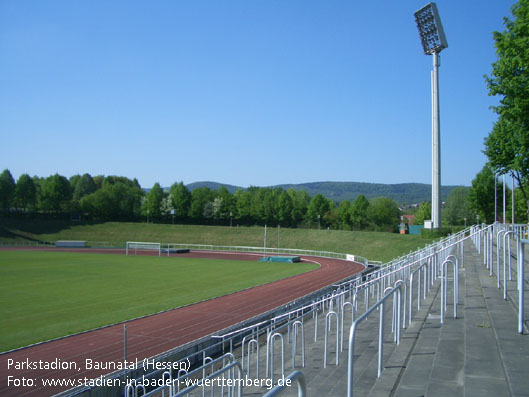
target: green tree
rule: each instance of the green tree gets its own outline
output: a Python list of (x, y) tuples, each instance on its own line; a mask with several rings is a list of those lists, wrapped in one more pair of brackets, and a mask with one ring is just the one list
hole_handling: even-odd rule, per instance
[(69, 178), (70, 186), (72, 193), (72, 195), (78, 182), (81, 177), (81, 175), (77, 174), (75, 175), (74, 175)]
[(96, 185), (97, 189), (101, 189), (103, 184), (103, 182), (105, 178), (103, 175), (98, 175), (93, 177), (93, 180)]
[(371, 201), (367, 211), (369, 219), (375, 226), (376, 230), (393, 232), (397, 230), (400, 219), (400, 211), (396, 203), (392, 199), (385, 197), (379, 197), (372, 200)]
[(432, 210), (431, 206), (431, 202), (427, 201), (422, 203), (421, 204), (418, 209), (412, 222), (416, 225), (424, 225), (425, 220), (431, 220)]
[(191, 193), (182, 181), (181, 182), (173, 184), (170, 189), (170, 196), (172, 200), (172, 204), (175, 211), (175, 215), (178, 219), (182, 220), (186, 219), (189, 213), (191, 202), (192, 197)]
[(258, 217), (258, 223), (270, 225), (277, 224), (278, 220), (278, 199), (275, 198), (279, 196), (278, 190), (269, 188), (259, 188), (256, 195), (254, 205), (257, 209)]
[[(141, 189), (141, 187), (137, 179), (135, 178), (131, 180), (129, 178), (122, 176), (108, 176), (103, 179), (102, 184), (102, 188), (106, 185), (112, 185), (120, 183), (133, 188), (137, 188)], [(98, 183), (95, 179), (99, 177), (95, 177), (94, 182)]]
[(239, 189), (235, 192), (234, 196), (236, 203), (236, 218), (242, 223), (247, 225), (252, 222), (252, 213), (251, 209), (252, 203), (252, 193), (248, 190)]
[(17, 181), (15, 191), (15, 201), (16, 205), (24, 210), (24, 213), (29, 208), (35, 207), (37, 200), (37, 191), (33, 179), (27, 174), (22, 174)]
[(311, 199), (307, 192), (305, 190), (299, 191), (291, 188), (287, 191), (292, 200), (292, 225), (296, 226), (302, 222), (306, 215), (309, 203), (310, 203)]
[(54, 211), (57, 213), (61, 211), (66, 211), (70, 209), (68, 205), (69, 201), (71, 198), (71, 189), (69, 180), (65, 177), (58, 174), (55, 174), (43, 180), (41, 187), (41, 204), (44, 210), (49, 211)]
[(42, 184), (44, 179), (37, 176), (33, 176), (32, 178), (36, 191), (36, 210), (42, 210)]
[(131, 181), (125, 178), (118, 181), (115, 180), (111, 183), (103, 183), (101, 188), (91, 194), (89, 194), (82, 198), (80, 204), (83, 212), (89, 213), (92, 217), (102, 220), (112, 220), (119, 221), (136, 220), (139, 218), (141, 209), (141, 200), (143, 196), (143, 191), (137, 185), (137, 181)]
[(236, 207), (235, 206), (235, 200), (233, 195), (225, 186), (221, 186), (217, 192), (217, 200), (215, 205), (216, 207), (216, 218), (223, 220), (229, 220), (230, 214), (234, 215)]
[(336, 229), (340, 229), (341, 225), (341, 223), (339, 213), (335, 203), (332, 200), (328, 199), (329, 204), (329, 208), (323, 218), (324, 222), (324, 225), (329, 228)]
[(497, 56), (497, 61), (492, 64), (492, 71), (490, 77), (485, 76), (489, 90), (489, 95), (500, 97), (499, 105), (493, 108), (499, 117), (491, 132), (485, 141), (485, 151), (492, 168), (500, 175), (509, 173), (515, 177), (525, 201), (529, 204), (529, 0), (520, 0), (511, 8), (513, 19), (504, 18), (505, 32), (493, 32)]
[(321, 194), (317, 194), (312, 197), (307, 209), (307, 220), (311, 222), (316, 222), (320, 221), (320, 225), (323, 220), (323, 218), (330, 208), (330, 204), (328, 199)]
[(10, 209), (13, 202), (15, 191), (15, 181), (12, 175), (8, 169), (5, 169), (0, 175), (0, 208), (7, 211)]
[[(485, 140), (485, 153), (489, 160), (490, 165), (497, 174), (509, 174), (513, 176), (517, 182), (524, 201), (529, 204), (529, 125), (527, 130), (523, 131), (513, 128), (511, 123), (504, 118), (500, 118), (494, 126), (492, 131)], [(525, 220), (529, 219), (529, 214), (525, 214)]]
[(453, 189), (447, 197), (445, 206), (442, 214), (444, 219), (443, 223), (450, 225), (458, 226), (467, 224), (474, 224), (476, 220), (476, 212), (471, 207), (469, 198), (470, 188), (461, 186)]
[(492, 223), (496, 220), (494, 218), (495, 210), (495, 190), (494, 188), (496, 179), (497, 192), (496, 193), (498, 197), (501, 197), (500, 184), (494, 174), (493, 170), (489, 164), (486, 164), (476, 176), (472, 182), (472, 186), (468, 197), (470, 204), (470, 208), (474, 210), (480, 217), (480, 221), (487, 223)]
[[(516, 188), (514, 193), (515, 195), (515, 212), (514, 216), (515, 216), (514, 222), (519, 223), (523, 222), (525, 219), (528, 210), (528, 206), (526, 201), (524, 199), (521, 190), (522, 189)], [(511, 208), (511, 212), (509, 215), (508, 219), (512, 218), (512, 206)]]
[(90, 174), (86, 173), (76, 179), (77, 181), (74, 187), (73, 194), (73, 200), (80, 201), (83, 197), (96, 191), (97, 190), (97, 186)]
[(248, 197), (248, 201), (246, 203), (248, 207), (247, 211), (249, 215), (249, 224), (259, 224), (261, 225), (265, 223), (264, 216), (264, 212), (263, 207), (261, 204), (261, 195), (263, 195), (260, 188), (255, 186), (251, 186), (247, 189)]
[(352, 208), (350, 201), (345, 200), (340, 203), (337, 210), (338, 212), (339, 225), (340, 229), (347, 230), (352, 230), (353, 225), (353, 221)]
[(278, 212), (279, 210), (279, 224), (287, 227), (292, 225), (293, 220), (292, 216), (293, 210), (293, 203), (291, 197), (287, 191), (282, 191), (279, 197)]
[(149, 192), (146, 194), (142, 203), (142, 215), (147, 217), (151, 220), (161, 220), (161, 211), (162, 201), (164, 197), (164, 193), (159, 183), (155, 183)]
[(361, 230), (366, 228), (369, 223), (368, 210), (369, 206), (369, 202), (363, 194), (359, 194), (353, 203), (351, 207), (351, 219), (353, 226), (353, 228)]
[[(214, 193), (207, 187), (203, 187), (194, 189), (191, 194), (192, 198), (189, 213), (190, 217), (196, 222), (202, 221), (205, 217), (204, 211), (207, 203), (214, 200)], [(206, 212), (206, 215), (209, 215), (209, 205)]]

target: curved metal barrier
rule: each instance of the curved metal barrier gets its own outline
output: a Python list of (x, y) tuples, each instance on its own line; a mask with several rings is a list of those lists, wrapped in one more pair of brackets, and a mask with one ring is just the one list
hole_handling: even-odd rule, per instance
[[(393, 296), (393, 298), (399, 300), (399, 309), (397, 314), (396, 329), (399, 330), (401, 322), (400, 302), (401, 298), (401, 289), (402, 281), (398, 280), (395, 286), (391, 289), (377, 302), (368, 310), (357, 319), (353, 323), (350, 329), (348, 349), (348, 384), (347, 395), (351, 397), (353, 393), (354, 349), (354, 342), (357, 329), (359, 323), (366, 319), (368, 315), (380, 307), (379, 335), (378, 350), (378, 377), (380, 377), (382, 370), (383, 344), (384, 316), (384, 304), (386, 300)], [(400, 335), (397, 330), (396, 343), (399, 343), (400, 339)]]
[[(300, 371), (294, 371), (288, 375), (285, 379), (285, 381), (289, 380), (290, 381), (296, 380), (298, 385), (298, 397), (306, 397), (306, 383), (304, 374)], [(286, 389), (287, 385), (283, 384), (284, 385), (278, 385), (271, 389), (270, 391), (263, 395), (263, 397), (274, 397), (278, 395)]]

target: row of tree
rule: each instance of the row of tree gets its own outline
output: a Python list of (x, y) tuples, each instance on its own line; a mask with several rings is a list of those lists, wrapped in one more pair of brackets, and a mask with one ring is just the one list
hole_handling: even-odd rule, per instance
[[(527, 203), (523, 196), (522, 189), (518, 188), (514, 189), (514, 218), (513, 220), (512, 190), (506, 185), (504, 198), (502, 180), (495, 174), (490, 164), (486, 164), (473, 180), (471, 187), (458, 187), (452, 190), (448, 196), (441, 212), (443, 225), (458, 226), (463, 226), (482, 222), (490, 224), (496, 221), (523, 223), (527, 223)], [(413, 224), (421, 225), (427, 220), (431, 218), (431, 202), (423, 202), (415, 213)], [(505, 219), (503, 215), (503, 204), (505, 200)]]
[[(320, 194), (311, 196), (305, 191), (253, 187), (238, 190), (233, 194), (224, 186), (217, 190), (202, 187), (190, 191), (182, 182), (173, 184), (169, 190), (164, 190), (157, 182), (146, 194), (136, 179), (131, 180), (126, 177), (78, 175), (69, 178), (56, 174), (46, 178), (32, 177), (23, 173), (16, 182), (7, 168), (0, 175), (0, 207), (5, 213), (80, 214), (85, 218), (104, 221), (130, 221), (147, 220), (151, 222), (170, 222), (204, 224), (279, 225), (287, 227), (317, 227), (347, 230), (373, 230), (396, 231), (400, 220), (401, 211), (393, 200), (383, 197), (370, 200), (360, 194), (353, 202), (347, 201), (336, 203)], [(490, 223), (501, 218), (502, 212), (496, 209), (502, 207), (503, 197), (502, 183), (494, 173), (493, 168), (488, 164), (476, 175), (471, 187), (454, 188), (447, 198), (442, 213), (444, 225), (459, 226), (480, 222)], [(522, 190), (518, 187), (515, 191), (515, 221), (522, 222), (526, 221), (527, 209)], [(421, 225), (431, 217), (431, 205), (429, 201), (421, 204), (415, 214), (414, 224)], [(506, 221), (512, 221), (512, 190), (506, 187)]]
[[(492, 109), (499, 117), (486, 139), (484, 153), (488, 156), (490, 172), (496, 175), (510, 175), (516, 180), (519, 192), (515, 192), (515, 200), (517, 195), (526, 202), (526, 221), (529, 217), (529, 0), (520, 0), (511, 8), (513, 19), (504, 18), (505, 32), (493, 32), (493, 37), (495, 44), (497, 59), (492, 65), (491, 76), (485, 76), (489, 91), (489, 95), (498, 97), (500, 103)], [(483, 174), (481, 177), (490, 179), (490, 175)], [(489, 173), (489, 169), (481, 172)]]
[(131, 180), (126, 177), (78, 175), (69, 178), (56, 174), (46, 178), (32, 177), (24, 173), (15, 181), (7, 168), (0, 175), (0, 208), (5, 212), (58, 214), (63, 213), (82, 214), (90, 219), (108, 221), (126, 221), (146, 219), (152, 222), (170, 222), (208, 224), (231, 224), (252, 225), (256, 224), (281, 225), (288, 227), (306, 226), (350, 230), (375, 230), (396, 231), (400, 218), (400, 210), (393, 200), (384, 197), (368, 200), (362, 194), (353, 201), (343, 201), (338, 204), (320, 194), (311, 197), (307, 192), (293, 189), (251, 187), (247, 189), (240, 189), (233, 194), (224, 187), (214, 190), (204, 187), (190, 191), (182, 182), (173, 184), (167, 192), (157, 182), (146, 194), (136, 179)]
[(109, 177), (97, 176), (93, 178), (88, 174), (76, 175), (69, 178), (56, 174), (45, 178), (31, 177), (27, 174), (22, 174), (16, 182), (7, 168), (0, 175), (0, 209), (7, 213), (13, 212), (56, 214), (66, 213), (93, 212), (96, 216), (109, 220), (130, 220), (135, 219), (140, 215), (141, 203), (144, 193), (136, 179), (132, 180), (124, 177), (107, 176)]

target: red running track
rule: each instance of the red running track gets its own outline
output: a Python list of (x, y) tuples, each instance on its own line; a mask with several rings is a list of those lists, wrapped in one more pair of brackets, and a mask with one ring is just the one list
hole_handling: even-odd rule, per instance
[[(314, 291), (332, 284), (363, 270), (363, 265), (342, 260), (316, 257), (302, 256), (302, 260), (320, 263), (320, 268), (310, 272), (224, 296), (127, 322), (127, 360), (132, 361), (151, 357), (184, 344), (214, 333), (306, 295)], [(50, 396), (71, 387), (44, 386), (42, 381), (53, 379), (68, 379), (76, 382), (85, 379), (92, 379), (114, 371), (87, 369), (85, 359), (91, 359), (94, 363), (123, 362), (123, 323), (71, 336), (0, 355), (0, 396), (18, 396), (29, 395)], [(256, 255), (235, 253), (207, 252), (192, 252), (178, 256), (252, 260), (256, 260)], [(64, 369), (40, 369), (40, 360), (45, 367), (47, 363), (66, 363), (75, 362), (76, 368)], [(14, 363), (28, 363), (35, 363), (37, 368), (16, 369)], [(98, 252), (123, 254), (123, 250), (112, 250), (105, 249)], [(34, 387), (24, 386), (23, 379), (33, 379)], [(13, 380), (18, 380), (22, 385), (14, 387)], [(11, 384), (7, 383), (11, 375)]]

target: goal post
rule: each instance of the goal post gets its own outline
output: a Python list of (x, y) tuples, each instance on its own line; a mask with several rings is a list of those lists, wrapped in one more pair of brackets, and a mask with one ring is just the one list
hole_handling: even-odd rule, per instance
[(157, 252), (158, 256), (161, 256), (161, 243), (147, 242), (126, 242), (126, 255), (137, 255), (138, 252), (142, 253), (146, 253), (150, 251), (154, 251)]

